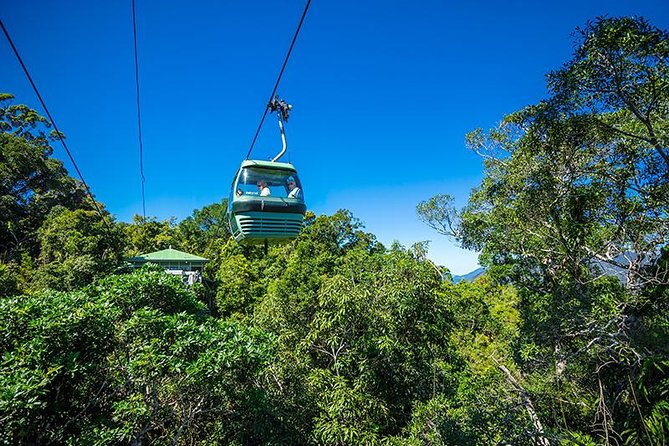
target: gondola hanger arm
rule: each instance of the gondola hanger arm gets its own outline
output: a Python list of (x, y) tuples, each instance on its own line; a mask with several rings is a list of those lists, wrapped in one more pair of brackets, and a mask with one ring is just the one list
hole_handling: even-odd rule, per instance
[(290, 111), (292, 108), (292, 106), (279, 98), (278, 94), (273, 100), (268, 103), (268, 108), (271, 113), (275, 112), (277, 113), (278, 121), (282, 143), (282, 150), (272, 159), (272, 163), (278, 161), (285, 153), (287, 149), (287, 143), (284, 129), (283, 122), (288, 120)]

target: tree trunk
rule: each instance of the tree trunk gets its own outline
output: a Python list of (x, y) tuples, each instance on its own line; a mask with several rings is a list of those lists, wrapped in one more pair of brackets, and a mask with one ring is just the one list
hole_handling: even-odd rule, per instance
[(536, 441), (539, 446), (550, 446), (550, 442), (544, 433), (543, 427), (539, 418), (526, 391), (521, 386), (518, 381), (514, 378), (509, 369), (495, 359), (493, 358), (498, 367), (504, 374), (512, 389), (518, 393), (521, 399), (521, 403), (526, 410), (533, 424), (536, 434)]

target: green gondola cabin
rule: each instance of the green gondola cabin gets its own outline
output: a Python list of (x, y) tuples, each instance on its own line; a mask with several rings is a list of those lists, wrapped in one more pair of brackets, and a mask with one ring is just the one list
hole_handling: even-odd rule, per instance
[(302, 228), (306, 208), (303, 191), (296, 169), (292, 164), (274, 161), (244, 160), (234, 178), (228, 203), (228, 210), (230, 231), (237, 242), (248, 244), (287, 241), (296, 238)]

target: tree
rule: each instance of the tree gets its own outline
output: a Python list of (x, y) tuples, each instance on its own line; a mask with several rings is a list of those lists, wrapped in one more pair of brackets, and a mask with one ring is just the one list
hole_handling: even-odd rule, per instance
[(669, 87), (666, 82), (669, 75), (669, 40), (667, 31), (656, 28), (642, 18), (622, 17), (623, 18), (598, 19), (576, 30), (581, 37), (581, 44), (576, 51), (573, 59), (562, 69), (551, 73), (548, 78), (548, 84), (553, 94), (552, 105), (586, 115), (593, 120), (601, 131), (612, 135), (631, 152), (625, 160), (629, 163), (637, 162), (640, 156), (649, 157), (651, 162), (640, 171), (649, 174), (640, 185), (647, 194), (651, 185), (660, 186), (669, 179), (669, 129), (666, 124), (669, 107)]
[(103, 218), (95, 211), (79, 209), (72, 211), (58, 205), (49, 214), (37, 233), (40, 246), (39, 266), (34, 272), (32, 282), (34, 288), (48, 288), (60, 290), (73, 290), (91, 283), (96, 279), (112, 272), (120, 266), (125, 239), (121, 228), (116, 225), (107, 213)]
[(14, 271), (13, 271), (6, 265), (0, 262), (0, 297), (6, 296), (10, 296), (18, 294), (18, 289), (17, 282)]
[[(176, 228), (180, 246), (186, 251), (210, 259), (205, 266), (204, 273), (207, 278), (216, 278), (228, 253), (227, 246), (230, 239), (227, 210), (227, 199), (223, 199), (220, 203), (215, 203), (193, 211), (192, 215), (180, 222)], [(212, 282), (206, 281), (204, 291), (206, 295), (205, 299), (209, 302), (217, 300), (215, 296), (218, 290), (213, 289)], [(221, 279), (217, 279), (219, 285), (222, 284)]]
[(259, 444), (263, 435), (272, 438), (264, 422), (268, 410), (263, 390), (259, 387), (260, 374), (273, 355), (273, 338), (261, 330), (211, 318), (190, 290), (184, 288), (181, 280), (158, 269), (149, 267), (126, 275), (110, 276), (83, 290), (65, 293), (48, 290), (32, 295), (0, 299), (0, 349), (3, 353), (0, 381), (0, 444), (23, 444)]
[(442, 276), (429, 261), (419, 259), (418, 254), (398, 247), (389, 252), (377, 244), (371, 234), (363, 232), (359, 222), (348, 212), (341, 211), (332, 216), (310, 217), (305, 229), (295, 242), (275, 251), (275, 262), (263, 271), (270, 277), (265, 293), (255, 306), (254, 320), (260, 327), (275, 334), (278, 340), (277, 358), (267, 372), (268, 392), (293, 430), (284, 427), (283, 442), (297, 444), (313, 443), (324, 444), (378, 443), (395, 435), (399, 436), (411, 418), (414, 405), (440, 394), (452, 383), (453, 377), (446, 363), (451, 360), (452, 350), (444, 335), (449, 327), (445, 303), (439, 291)]
[(183, 313), (165, 314), (156, 310), (142, 309), (133, 314), (120, 333), (121, 348), (110, 358), (110, 369), (119, 399), (110, 409), (111, 426), (99, 425), (84, 434), (83, 439), (98, 444), (127, 443), (144, 444), (192, 444), (204, 442), (211, 444), (254, 444), (263, 421), (253, 413), (262, 411), (262, 393), (257, 386), (258, 373), (271, 357), (271, 338), (261, 331), (209, 318), (202, 320), (195, 316)]
[[(523, 374), (531, 379), (543, 418), (554, 412), (572, 415), (569, 422), (555, 421), (550, 428), (564, 438), (598, 438), (607, 443), (645, 435), (639, 415), (632, 385), (646, 362), (656, 355), (667, 358), (666, 343), (639, 343), (642, 328), (659, 335), (668, 318), (666, 296), (649, 301), (649, 291), (669, 284), (669, 272), (660, 259), (669, 235), (669, 126), (669, 35), (638, 18), (600, 18), (577, 30), (577, 48), (572, 60), (548, 76), (549, 99), (505, 117), (500, 126), (488, 132), (476, 131), (468, 135), (468, 145), (484, 158), (485, 177), (462, 212), (455, 211), (439, 196), (418, 209), (425, 220), (458, 237), (463, 246), (482, 250), (481, 260), (491, 266), (491, 275), (512, 281), (520, 287), (523, 322), (519, 352)], [(660, 442), (663, 432), (640, 441)], [(594, 407), (592, 412), (583, 413), (581, 407)], [(593, 418), (598, 422), (593, 430), (588, 423)]]
[(225, 242), (230, 236), (227, 211), (227, 199), (223, 199), (220, 203), (215, 203), (193, 211), (193, 214), (179, 223), (177, 227), (181, 244), (186, 251), (210, 257), (220, 247), (220, 243)]
[(548, 100), (506, 117), (500, 128), (484, 136), (480, 130), (469, 135), (469, 145), (486, 157), (486, 179), (473, 196), (463, 222), (466, 226), (465, 245), (496, 252), (516, 253), (549, 271), (552, 276), (569, 266), (569, 275), (578, 282), (582, 281), (580, 268), (590, 262), (598, 262), (605, 268), (624, 271), (627, 289), (635, 292), (650, 282), (661, 283), (667, 279), (659, 270), (651, 277), (647, 265), (657, 262), (661, 248), (667, 241), (668, 182), (669, 168), (664, 155), (669, 144), (669, 131), (664, 124), (669, 113), (669, 87), (666, 82), (669, 65), (669, 41), (667, 33), (653, 28), (641, 19), (599, 19), (579, 31), (582, 40), (573, 60), (562, 69), (548, 75), (552, 95)]
[(127, 235), (129, 243), (127, 248), (126, 255), (130, 256), (148, 253), (173, 247), (177, 249), (181, 248), (174, 218), (162, 221), (158, 221), (153, 217), (143, 217), (139, 215), (134, 215), (132, 224), (125, 224), (124, 229)]
[(264, 284), (260, 262), (247, 258), (238, 244), (229, 238), (221, 250), (218, 261), (219, 265), (215, 278), (218, 284), (215, 300), (216, 308), (219, 313), (226, 317), (233, 315), (253, 315), (255, 304), (264, 291)]
[(22, 252), (36, 258), (39, 248), (35, 234), (52, 207), (59, 205), (72, 209), (93, 209), (80, 182), (70, 177), (61, 162), (51, 157), (53, 150), (49, 143), (56, 135), (46, 133), (50, 123), (35, 111), (24, 105), (9, 105), (14, 96), (1, 92), (0, 97), (0, 259), (6, 262), (20, 262)]
[(457, 226), (459, 221), (459, 216), (457, 210), (453, 204), (454, 200), (449, 194), (439, 194), (426, 201), (420, 202), (417, 206), (416, 210), (419, 218), (438, 233), (451, 237), (458, 237), (458, 230)]
[(107, 403), (113, 391), (107, 378), (107, 356), (116, 346), (114, 320), (118, 313), (109, 303), (91, 298), (82, 292), (64, 293), (46, 290), (38, 294), (0, 299), (0, 349), (3, 353), (0, 379), (0, 444), (63, 444), (82, 433), (82, 428), (99, 417), (99, 408)]

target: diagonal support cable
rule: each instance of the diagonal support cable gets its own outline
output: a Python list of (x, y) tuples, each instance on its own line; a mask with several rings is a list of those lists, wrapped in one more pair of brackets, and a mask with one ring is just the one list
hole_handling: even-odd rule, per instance
[(263, 114), (256, 132), (247, 154), (246, 159), (248, 159), (253, 149), (265, 119), (269, 110), (269, 105), (275, 96), (277, 90), (281, 79), (300, 31), (310, 5), (311, 0), (308, 0), (306, 4), (302, 15), (294, 35), (286, 56), (273, 89), (268, 100)]
[(146, 180), (143, 168), (143, 149), (142, 130), (141, 117), (140, 94), (139, 66), (138, 61), (137, 29), (136, 10), (136, 4), (135, 0), (132, 0), (133, 37), (134, 47), (135, 76), (136, 86), (136, 99), (137, 111), (138, 131), (139, 153), (141, 184), (142, 207), (143, 217), (146, 218), (145, 193), (145, 184)]
[(8, 41), (16, 57), (24, 72), (48, 118), (57, 136), (66, 152), (80, 179), (85, 188), (86, 191), (98, 213), (108, 226), (110, 225), (105, 218), (100, 207), (94, 197), (64, 139), (62, 134), (58, 128), (48, 108), (19, 53), (9, 33), (1, 19), (0, 20), (0, 26)]

